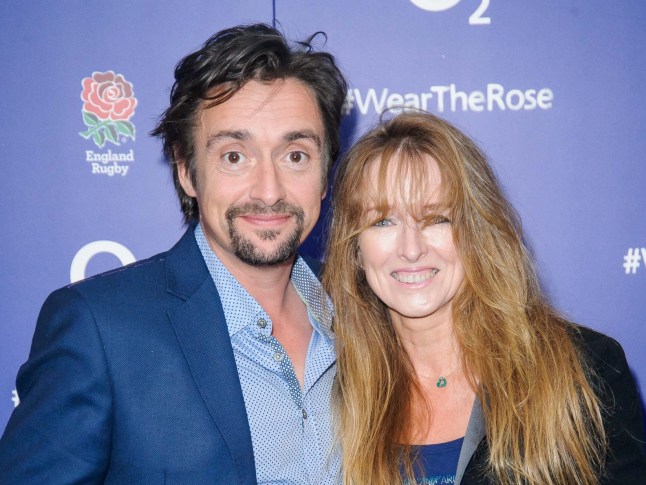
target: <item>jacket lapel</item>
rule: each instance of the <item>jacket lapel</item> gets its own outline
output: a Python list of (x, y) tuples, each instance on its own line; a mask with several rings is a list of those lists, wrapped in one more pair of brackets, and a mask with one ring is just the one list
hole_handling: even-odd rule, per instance
[(478, 446), (485, 436), (485, 423), (482, 408), (478, 398), (476, 396), (473, 406), (459, 457), (456, 473), (455, 484), (459, 485), (461, 482), (467, 467)]
[(250, 431), (243, 397), (227, 327), (219, 296), (204, 262), (194, 237), (192, 225), (175, 247), (168, 253), (167, 268), (167, 290), (185, 302), (169, 311), (168, 315), (194, 380), (203, 400), (231, 453), (241, 483), (256, 483), (255, 469)]

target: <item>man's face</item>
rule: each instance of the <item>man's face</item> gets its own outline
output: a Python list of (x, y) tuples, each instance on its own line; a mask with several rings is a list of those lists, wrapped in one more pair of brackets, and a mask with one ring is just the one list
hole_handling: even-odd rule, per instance
[(195, 130), (197, 173), (197, 184), (193, 184), (184, 163), (179, 168), (180, 181), (185, 192), (198, 200), (201, 224), (211, 248), (230, 270), (242, 263), (254, 266), (277, 265), (291, 261), (298, 247), (314, 226), (319, 216), (321, 200), (325, 194), (323, 179), (323, 156), (324, 128), (315, 97), (306, 86), (290, 78), (269, 83), (251, 81), (226, 102), (199, 112)]

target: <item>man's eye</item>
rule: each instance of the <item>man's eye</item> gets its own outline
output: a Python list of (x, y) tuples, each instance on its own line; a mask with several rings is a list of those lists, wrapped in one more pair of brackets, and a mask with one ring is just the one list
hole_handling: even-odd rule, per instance
[(290, 163), (296, 164), (300, 164), (304, 162), (308, 161), (309, 158), (307, 154), (301, 151), (293, 151), (288, 154), (287, 159)]
[(234, 151), (230, 151), (232, 152), (226, 152), (223, 156), (224, 161), (231, 164), (237, 164), (245, 160), (245, 156), (242, 153)]

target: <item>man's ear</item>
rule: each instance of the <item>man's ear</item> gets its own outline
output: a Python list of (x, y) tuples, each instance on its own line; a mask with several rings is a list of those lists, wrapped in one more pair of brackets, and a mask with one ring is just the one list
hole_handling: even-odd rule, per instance
[(188, 169), (187, 164), (185, 160), (180, 158), (176, 158), (175, 163), (177, 164), (178, 176), (180, 184), (187, 195), (191, 197), (197, 197), (197, 195), (192, 179), (191, 175)]

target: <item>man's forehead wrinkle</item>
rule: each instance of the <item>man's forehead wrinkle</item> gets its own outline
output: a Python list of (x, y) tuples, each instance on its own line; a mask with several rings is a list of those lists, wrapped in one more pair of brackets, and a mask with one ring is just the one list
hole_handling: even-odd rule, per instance
[[(275, 80), (274, 82), (268, 83), (272, 88), (271, 92), (267, 93), (262, 100), (260, 100), (259, 104), (257, 99), (252, 101), (256, 106), (251, 110), (251, 115), (253, 116), (262, 111), (269, 102), (274, 98), (276, 94), (280, 91), (284, 84), (284, 80)], [(264, 82), (260, 84), (265, 84)]]

